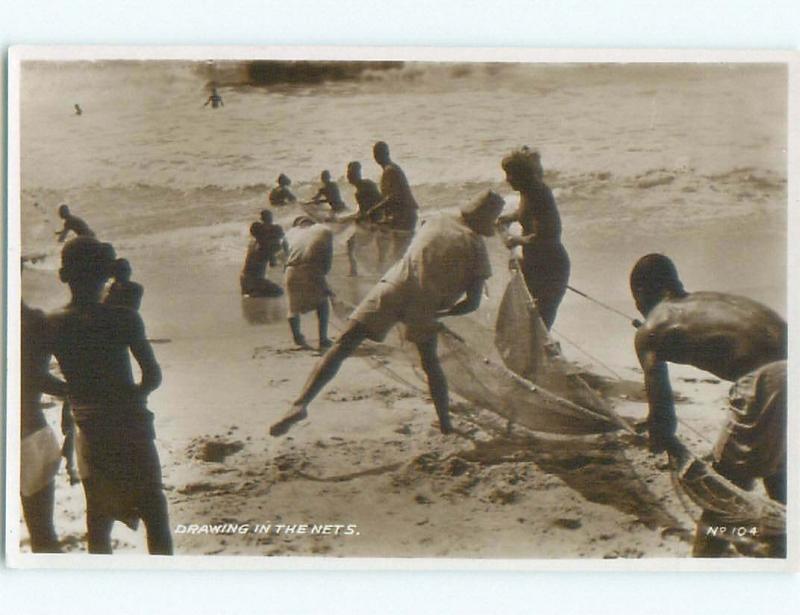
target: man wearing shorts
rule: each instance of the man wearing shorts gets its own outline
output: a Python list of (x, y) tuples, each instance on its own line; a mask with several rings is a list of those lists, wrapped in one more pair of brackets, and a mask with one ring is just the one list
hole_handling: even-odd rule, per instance
[(343, 361), (351, 355), (363, 340), (382, 341), (390, 329), (397, 323), (405, 324), (405, 337), (417, 346), (438, 417), (441, 432), (445, 434), (454, 431), (450, 422), (447, 383), (437, 355), (438, 317), (467, 314), (479, 306), (484, 282), (492, 273), (483, 237), (493, 235), (495, 222), (505, 202), (496, 193), (488, 192), (474, 202), (462, 207), (460, 214), (446, 215), (429, 220), (423, 225), (404, 255), (373, 288), (350, 316), (349, 324), (340, 338), (315, 367), (307, 384), (286, 415), (269, 429), (272, 436), (286, 434), (294, 423), (306, 418), (308, 405), (336, 374)]
[[(638, 329), (635, 338), (636, 351), (643, 370), (649, 406), (648, 425), (651, 451), (680, 456), (684, 449), (675, 435), (677, 422), (668, 372), (667, 363), (687, 364), (710, 372), (722, 379), (734, 382), (729, 398), (729, 420), (714, 450), (714, 469), (740, 487), (750, 489), (755, 479), (762, 479), (770, 497), (782, 503), (786, 502), (786, 365), (788, 333), (785, 321), (769, 308), (747, 298), (715, 292), (685, 292), (671, 259), (659, 254), (650, 254), (639, 259), (631, 272), (630, 285), (638, 309), (647, 319)], [(726, 542), (706, 535), (705, 528), (719, 523), (713, 511), (704, 511), (695, 540), (694, 555), (702, 557), (720, 556), (728, 546)], [(780, 557), (780, 545), (772, 554)]]

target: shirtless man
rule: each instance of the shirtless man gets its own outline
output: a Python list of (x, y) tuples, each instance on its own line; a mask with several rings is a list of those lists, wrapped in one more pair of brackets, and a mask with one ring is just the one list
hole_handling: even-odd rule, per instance
[(55, 233), (59, 243), (64, 242), (70, 230), (78, 236), (96, 237), (94, 233), (89, 227), (84, 220), (71, 214), (69, 208), (66, 204), (61, 204), (58, 211), (60, 218), (64, 220), (64, 225), (62, 230)]
[[(352, 215), (356, 225), (353, 235), (347, 241), (348, 256), (350, 264), (350, 276), (358, 276), (356, 253), (358, 247), (370, 243), (374, 234), (378, 247), (378, 260), (381, 265), (385, 260), (385, 255), (388, 248), (387, 234), (376, 232), (376, 226), (381, 220), (381, 211), (376, 211), (372, 214), (368, 213), (383, 199), (376, 183), (362, 177), (360, 163), (354, 160), (348, 164), (347, 171), (348, 182), (356, 188), (355, 197), (357, 205), (357, 212)], [(371, 224), (373, 228), (363, 228)]]
[[(60, 279), (70, 286), (71, 301), (64, 309), (47, 316), (47, 348), (56, 358), (67, 382), (68, 396), (77, 428), (77, 453), (86, 499), (88, 547), (90, 553), (111, 553), (111, 531), (115, 520), (122, 520), (134, 529), (142, 519), (146, 527), (148, 548), (151, 554), (172, 554), (172, 546), (166, 500), (162, 489), (160, 464), (154, 441), (153, 415), (146, 407), (147, 396), (161, 383), (161, 371), (145, 334), (143, 322), (136, 311), (100, 303), (101, 294), (115, 260), (114, 248), (91, 237), (78, 237), (68, 242), (63, 249)], [(134, 382), (129, 353), (137, 360), (141, 373), (141, 383)]]
[(20, 483), (23, 514), (30, 537), (31, 551), (35, 553), (57, 553), (62, 551), (53, 524), (55, 485), (54, 478), (60, 464), (60, 454), (55, 434), (48, 424), (41, 405), (41, 394), (46, 393), (62, 397), (66, 395), (66, 383), (48, 373), (49, 354), (46, 350), (46, 319), (43, 311), (32, 309), (22, 302), (21, 311), (21, 412)]
[(281, 173), (277, 179), (277, 186), (272, 189), (269, 194), (269, 201), (272, 206), (284, 206), (290, 204), (295, 203), (297, 199), (289, 189), (288, 186), (292, 185), (289, 177), (282, 173)]
[(388, 225), (393, 231), (394, 257), (399, 258), (411, 242), (416, 225), (418, 205), (414, 198), (403, 170), (391, 160), (388, 145), (384, 142), (380, 141), (375, 143), (373, 150), (374, 159), (382, 167), (383, 171), (380, 182), (382, 200), (369, 211), (373, 214), (382, 210), (388, 221)]
[(131, 267), (128, 259), (120, 258), (114, 262), (111, 273), (115, 281), (111, 284), (103, 301), (104, 304), (126, 307), (138, 311), (140, 307), (144, 291), (143, 286), (135, 282), (131, 281)]
[(223, 100), (221, 96), (218, 92), (216, 87), (212, 87), (212, 94), (208, 98), (203, 107), (210, 105), (215, 109), (224, 106)]
[(286, 256), (285, 284), (288, 297), (288, 319), (294, 342), (299, 347), (308, 348), (309, 346), (301, 331), (300, 316), (310, 311), (316, 311), (318, 319), (319, 349), (324, 351), (333, 344), (328, 337), (329, 303), (330, 290), (327, 284), (326, 277), (332, 267), (333, 249), (333, 234), (325, 225), (317, 224), (308, 216), (299, 216), (294, 220), (292, 228), (287, 232), (284, 241)]
[(311, 200), (315, 204), (324, 203), (328, 203), (333, 213), (339, 213), (346, 209), (346, 207), (341, 197), (340, 191), (336, 182), (332, 181), (329, 170), (324, 170), (321, 174), (320, 178), (323, 184)]
[(264, 223), (255, 221), (250, 228), (251, 239), (248, 246), (245, 262), (240, 277), (241, 295), (259, 298), (270, 297), (277, 297), (283, 294), (281, 287), (270, 280), (266, 278), (266, 269), (269, 262), (275, 256), (265, 244), (265, 238)]
[(405, 337), (417, 346), (438, 417), (441, 433), (448, 434), (454, 430), (450, 422), (447, 382), (437, 356), (438, 318), (466, 314), (478, 308), (485, 280), (491, 276), (491, 268), (483, 237), (494, 234), (494, 224), (503, 207), (503, 199), (489, 191), (474, 202), (462, 207), (460, 215), (449, 214), (429, 220), (423, 225), (404, 255), (373, 288), (350, 316), (349, 323), (341, 337), (315, 367), (302, 392), (285, 416), (270, 428), (271, 435), (279, 436), (288, 432), (292, 425), (307, 417), (307, 406), (336, 374), (344, 360), (351, 356), (363, 340), (382, 341), (396, 323), (406, 324)]
[(270, 210), (266, 209), (260, 211), (260, 219), (262, 224), (262, 228), (258, 240), (265, 252), (270, 266), (274, 268), (277, 264), (277, 255), (281, 252), (283, 243), (284, 233), (283, 228), (279, 225), (273, 223), (273, 215)]
[[(676, 437), (676, 417), (667, 363), (687, 364), (710, 372), (718, 377), (735, 383), (731, 390), (729, 421), (714, 450), (714, 469), (739, 486), (749, 490), (754, 479), (762, 479), (771, 498), (786, 503), (786, 366), (788, 335), (786, 322), (773, 311), (755, 301), (734, 295), (712, 292), (686, 293), (671, 259), (659, 254), (649, 254), (638, 261), (631, 272), (630, 285), (637, 307), (647, 320), (637, 329), (635, 347), (643, 370), (649, 406), (648, 425), (651, 450), (680, 457), (685, 451)], [(723, 540), (706, 538), (704, 528), (715, 523), (712, 511), (705, 511), (698, 528), (694, 552), (695, 556), (718, 556), (726, 546)]]

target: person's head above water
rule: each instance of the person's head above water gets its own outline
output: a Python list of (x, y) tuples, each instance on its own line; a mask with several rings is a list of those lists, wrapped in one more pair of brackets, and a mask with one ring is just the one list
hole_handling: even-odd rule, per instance
[(60, 279), (72, 287), (78, 286), (99, 288), (110, 277), (115, 262), (116, 256), (113, 245), (98, 241), (95, 237), (81, 236), (68, 241), (62, 250), (59, 274)]
[(278, 176), (277, 181), (278, 185), (283, 186), (287, 186), (291, 185), (291, 181), (289, 177), (282, 173)]
[(320, 178), (323, 183), (327, 183), (331, 181), (331, 176), (329, 171), (327, 170), (323, 170), (320, 176)]
[(375, 160), (379, 165), (384, 166), (391, 162), (390, 156), (389, 147), (384, 141), (379, 141), (374, 144), (373, 149), (373, 155)]
[(128, 260), (123, 258), (119, 258), (114, 261), (111, 274), (116, 280), (122, 282), (129, 282), (132, 272), (131, 266)]
[(299, 227), (304, 228), (315, 224), (314, 220), (308, 216), (300, 215), (295, 218), (292, 223), (292, 227)]
[(493, 236), (495, 229), (495, 223), (498, 217), (502, 212), (505, 202), (499, 194), (489, 190), (482, 194), (476, 199), (460, 208), (461, 214), (466, 223), (477, 233), (484, 236)]
[(273, 220), (273, 215), (271, 211), (267, 209), (262, 209), (260, 213), (260, 217), (262, 224), (267, 225), (272, 224)]
[(638, 309), (644, 316), (651, 310), (663, 299), (667, 297), (683, 297), (687, 294), (678, 276), (677, 270), (672, 260), (662, 254), (652, 253), (640, 258), (632, 269), (630, 276), (630, 288)]
[(346, 176), (350, 184), (354, 184), (361, 179), (361, 166), (360, 162), (356, 161), (351, 161), (347, 167)]
[(506, 174), (506, 179), (511, 186), (517, 191), (527, 185), (543, 178), (543, 171), (540, 154), (537, 150), (532, 150), (526, 146), (524, 146), (503, 158), (501, 165)]
[(70, 215), (70, 211), (68, 206), (65, 204), (63, 204), (59, 206), (58, 213), (59, 217), (64, 218), (68, 217)]

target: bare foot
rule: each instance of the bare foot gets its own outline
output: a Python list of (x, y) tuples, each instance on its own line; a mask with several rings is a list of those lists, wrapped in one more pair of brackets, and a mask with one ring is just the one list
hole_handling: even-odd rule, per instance
[(301, 336), (293, 340), (297, 349), (309, 350), (312, 349), (305, 338)]
[(289, 411), (282, 419), (271, 426), (269, 432), (274, 437), (282, 436), (287, 433), (295, 423), (307, 418), (307, 412), (306, 407), (298, 404), (296, 404), (291, 407)]
[(327, 338), (326, 338), (319, 340), (319, 350), (322, 351), (329, 349), (333, 345), (333, 341)]

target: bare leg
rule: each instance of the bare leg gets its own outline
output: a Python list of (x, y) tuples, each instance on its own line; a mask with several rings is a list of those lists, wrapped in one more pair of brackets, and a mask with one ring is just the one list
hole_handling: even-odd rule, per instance
[(88, 548), (89, 553), (94, 554), (112, 554), (111, 539), (111, 533), (114, 521), (112, 518), (87, 511), (87, 526)]
[(324, 301), (317, 308), (319, 344), (320, 351), (331, 347), (332, 343), (328, 336), (328, 329), (330, 306), (329, 299), (326, 297)]
[(24, 518), (30, 535), (31, 549), (33, 553), (61, 553), (61, 548), (53, 524), (54, 498), (55, 484), (52, 480), (47, 486), (30, 496), (21, 498)]
[[(763, 479), (766, 490), (768, 494), (771, 498), (786, 505), (787, 497), (787, 481), (786, 468), (781, 471)], [(785, 558), (787, 552), (786, 537), (785, 533), (780, 535), (772, 536), (767, 539), (769, 547), (768, 553), (769, 557)]]
[(443, 434), (448, 434), (454, 432), (449, 417), (449, 401), (447, 380), (438, 359), (437, 352), (437, 337), (433, 336), (430, 340), (416, 343), (419, 353), (423, 369), (426, 374), (429, 388), (439, 420), (440, 429)]
[(307, 406), (336, 374), (344, 360), (349, 357), (367, 336), (367, 332), (360, 323), (352, 322), (347, 329), (327, 353), (320, 360), (315, 366), (301, 394), (295, 401), (287, 414), (279, 421), (270, 427), (270, 435), (279, 436), (287, 433), (293, 424), (307, 417)]
[(291, 317), (288, 319), (294, 342), (298, 346), (305, 348), (309, 347), (306, 340), (302, 334), (300, 324), (300, 316), (296, 315)]
[(347, 252), (349, 261), (350, 269), (349, 275), (352, 277), (356, 277), (358, 275), (357, 266), (357, 262), (355, 254), (356, 250), (356, 239), (355, 234), (349, 238), (347, 242)]
[(146, 498), (141, 508), (141, 516), (146, 529), (147, 535), (148, 553), (155, 555), (173, 555), (173, 545), (170, 530), (167, 503), (163, 491), (159, 488)]

